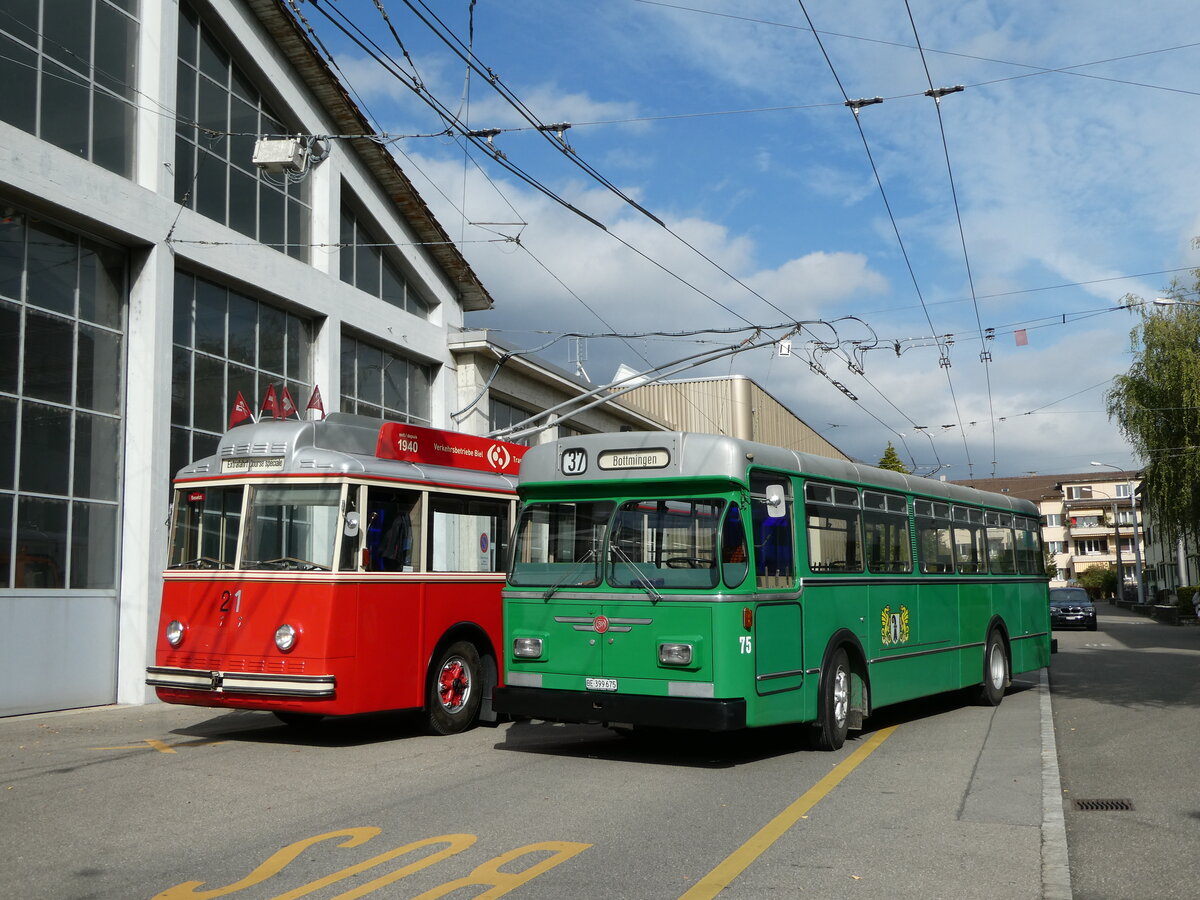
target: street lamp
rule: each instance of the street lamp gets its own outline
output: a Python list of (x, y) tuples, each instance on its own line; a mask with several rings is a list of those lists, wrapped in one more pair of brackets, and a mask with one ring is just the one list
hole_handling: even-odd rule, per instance
[[(1138, 521), (1136, 493), (1131, 480), (1127, 478), (1133, 514), (1133, 540), (1135, 556), (1135, 570), (1139, 605), (1145, 605), (1142, 564), (1140, 548), (1140, 540), (1138, 530)], [(1113, 468), (1119, 472), (1126, 471), (1114, 465), (1096, 461), (1090, 461), (1092, 466)], [(1118, 529), (1118, 549), (1119, 547), (1119, 527)], [(1121, 580), (1123, 585), (1123, 576)]]

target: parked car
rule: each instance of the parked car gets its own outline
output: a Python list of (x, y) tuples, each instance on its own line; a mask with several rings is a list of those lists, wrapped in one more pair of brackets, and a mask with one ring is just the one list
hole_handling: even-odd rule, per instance
[(1086, 590), (1078, 587), (1050, 588), (1049, 597), (1052, 628), (1082, 627), (1093, 631), (1097, 629), (1096, 610)]

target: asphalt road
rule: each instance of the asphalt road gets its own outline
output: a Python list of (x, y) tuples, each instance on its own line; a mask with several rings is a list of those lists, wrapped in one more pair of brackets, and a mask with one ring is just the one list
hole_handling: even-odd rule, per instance
[[(959, 694), (888, 708), (836, 754), (811, 751), (801, 729), (775, 729), (722, 740), (684, 735), (631, 740), (594, 727), (521, 722), (447, 738), (425, 736), (412, 716), (382, 715), (328, 723), (310, 734), (295, 732), (266, 715), (164, 706), (98, 709), (0, 720), (0, 897), (59, 900), (154, 898), (372, 898), (687, 898), (1041, 898), (1162, 898), (1195, 896), (1194, 860), (1200, 843), (1200, 806), (1193, 763), (1199, 723), (1200, 628), (1172, 628), (1104, 609), (1098, 633), (1061, 634), (1047, 685), (1038, 675), (1018, 682), (998, 709), (972, 706)], [(1131, 799), (1133, 811), (1076, 812), (1071, 799)], [(1065, 817), (1072, 884), (1055, 880), (1055, 862), (1066, 862), (1061, 823)]]
[[(1057, 632), (1060, 647), (1051, 667), (1050, 678), (1073, 890), (1076, 900), (1122, 900), (1194, 898), (1200, 895), (1200, 627), (1164, 625), (1127, 611), (1100, 603), (1097, 632)], [(1080, 801), (1127, 801), (1132, 809), (1075, 809)]]

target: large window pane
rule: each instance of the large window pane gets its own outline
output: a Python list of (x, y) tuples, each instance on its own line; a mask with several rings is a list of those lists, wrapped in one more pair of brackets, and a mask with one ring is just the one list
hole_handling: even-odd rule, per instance
[(116, 506), (82, 503), (75, 503), (72, 513), (70, 588), (115, 589), (115, 572), (117, 553), (117, 510)]
[(208, 353), (224, 356), (226, 352), (225, 333), (227, 305), (227, 293), (225, 289), (201, 279), (197, 279), (195, 295), (195, 349)]
[(12, 525), (13, 499), (11, 495), (0, 494), (0, 588), (12, 587), (12, 564), (13, 560), (12, 547), (13, 530)]
[(28, 230), (28, 267), (26, 277), (28, 302), (39, 307), (70, 315), (74, 313), (74, 298), (77, 274), (78, 245), (75, 238), (46, 225), (31, 225)]
[(135, 94), (135, 71), (137, 26), (132, 19), (101, 2), (96, 8), (95, 39), (95, 79), (98, 84), (121, 96), (132, 100)]
[(19, 588), (65, 588), (68, 505), (66, 501), (21, 497), (18, 504), (14, 587)]
[(97, 164), (118, 174), (129, 176), (132, 171), (134, 136), (134, 107), (128, 103), (110, 95), (98, 91), (93, 94), (93, 142), (91, 159)]
[(64, 403), (71, 403), (73, 366), (74, 326), (71, 320), (30, 310), (26, 316), (24, 364), (24, 389), (26, 394), (41, 399)]
[(35, 133), (36, 123), (37, 73), (37, 53), (0, 34), (0, 83), (5, 86), (0, 92), (0, 119), (28, 133)]
[(243, 234), (253, 238), (257, 233), (256, 177), (231, 166), (229, 170), (229, 227)]
[(120, 253), (104, 248), (92, 248), (83, 245), (80, 252), (79, 297), (79, 317), (110, 328), (118, 328), (122, 326), (121, 315), (125, 290), (123, 258)]
[(122, 358), (122, 340), (121, 335), (80, 324), (78, 336), (78, 367), (76, 405), (85, 408), (115, 414), (120, 410)]
[(113, 501), (118, 499), (118, 471), (112, 462), (117, 457), (120, 440), (120, 419), (77, 413), (76, 418), (74, 473), (74, 496)]
[(248, 298), (231, 293), (229, 300), (229, 337), (228, 356), (233, 361), (253, 367), (256, 363), (255, 352), (255, 340), (257, 328), (258, 304)]
[(65, 409), (26, 402), (22, 409), (19, 489), (26, 492), (45, 493), (67, 496), (69, 492), (71, 413)]
[(262, 305), (260, 312), (261, 316), (259, 339), (259, 367), (264, 371), (279, 374), (295, 374), (286, 370), (285, 363), (286, 315), (280, 310)]
[(21, 334), (20, 329), (20, 308), (13, 304), (0, 301), (0, 390), (16, 394), (19, 383), (19, 355)]
[(198, 354), (194, 362), (195, 367), (192, 405), (193, 409), (193, 426), (199, 429), (219, 433), (225, 430), (227, 423), (224, 413), (223, 404), (225, 395), (224, 374), (224, 363)]
[(91, 41), (92, 11), (90, 2), (86, 4), (76, 0), (43, 0), (44, 13), (42, 26), (44, 52), (58, 61), (81, 73), (87, 74), (91, 65)]
[[(15, 471), (17, 423), (17, 402), (10, 398), (0, 397), (0, 490), (12, 490), (15, 486), (16, 475)], [(6, 545), (0, 543), (0, 555), (7, 551)]]
[(41, 138), (67, 151), (86, 158), (88, 154), (90, 119), (89, 87), (84, 79), (46, 59), (41, 84)]

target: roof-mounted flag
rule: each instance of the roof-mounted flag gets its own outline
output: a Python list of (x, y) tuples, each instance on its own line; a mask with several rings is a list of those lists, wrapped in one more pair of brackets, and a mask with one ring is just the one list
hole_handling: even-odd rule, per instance
[(236, 426), (247, 420), (254, 421), (254, 416), (241, 392), (239, 391), (230, 414), (228, 428), (231, 429)]
[(325, 417), (325, 411), (319, 390), (319, 386), (315, 386), (306, 407), (306, 410), (318, 410), (323, 420)]
[(275, 389), (274, 384), (269, 385), (260, 410), (260, 418), (264, 414), (269, 412), (274, 419), (278, 419), (282, 417), (280, 411)]
[(298, 414), (298, 410), (286, 386), (286, 384), (282, 389), (280, 404), (280, 417), (285, 419)]

